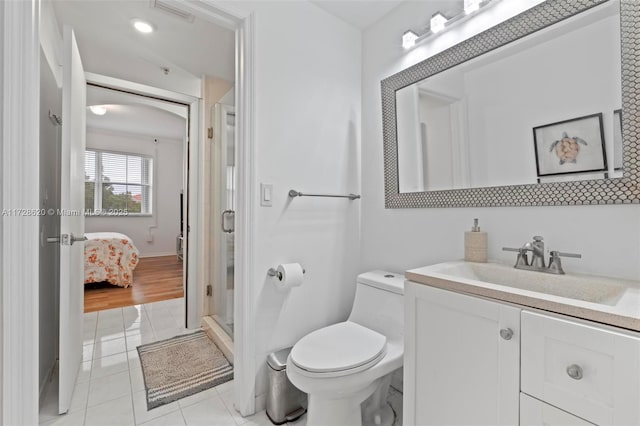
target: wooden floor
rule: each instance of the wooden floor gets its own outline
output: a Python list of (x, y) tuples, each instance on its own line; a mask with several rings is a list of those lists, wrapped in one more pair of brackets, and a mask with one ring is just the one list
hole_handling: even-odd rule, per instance
[(124, 288), (105, 283), (85, 285), (84, 298), (85, 312), (89, 312), (153, 302), (182, 297), (184, 297), (182, 279), (183, 262), (178, 260), (176, 256), (157, 257), (141, 258), (133, 274), (134, 282), (132, 286)]

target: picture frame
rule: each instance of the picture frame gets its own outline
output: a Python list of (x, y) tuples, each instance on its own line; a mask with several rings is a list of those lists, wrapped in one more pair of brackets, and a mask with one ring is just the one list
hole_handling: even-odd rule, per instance
[(538, 177), (537, 179), (537, 183), (564, 182), (572, 182), (586, 180), (597, 180), (610, 178), (608, 172), (598, 171), (600, 172), (591, 172), (575, 174), (568, 174), (554, 175)]
[(614, 170), (619, 171), (623, 171), (623, 148), (622, 125), (622, 109), (616, 109), (613, 113), (613, 154)]
[(537, 177), (546, 176), (565, 175), (592, 172), (607, 171), (607, 161), (603, 125), (603, 113), (597, 113), (539, 126), (533, 128), (535, 160), (536, 160)]

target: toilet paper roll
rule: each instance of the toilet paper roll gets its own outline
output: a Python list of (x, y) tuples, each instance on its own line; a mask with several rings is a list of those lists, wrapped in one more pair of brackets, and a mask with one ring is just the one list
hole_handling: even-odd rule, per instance
[(297, 263), (290, 263), (288, 264), (282, 264), (278, 265), (277, 270), (278, 273), (281, 274), (281, 278), (276, 281), (276, 286), (281, 289), (288, 289), (294, 287), (300, 286), (303, 281), (303, 269), (301, 265)]

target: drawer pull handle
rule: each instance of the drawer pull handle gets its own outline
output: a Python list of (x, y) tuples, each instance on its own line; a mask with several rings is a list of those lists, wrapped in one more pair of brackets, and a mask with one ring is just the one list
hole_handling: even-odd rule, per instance
[(500, 330), (500, 336), (505, 340), (511, 340), (511, 339), (513, 336), (513, 330), (509, 328), (505, 328)]
[(566, 370), (567, 374), (573, 379), (578, 380), (582, 379), (583, 375), (583, 370), (579, 365), (573, 364), (569, 366), (568, 366)]

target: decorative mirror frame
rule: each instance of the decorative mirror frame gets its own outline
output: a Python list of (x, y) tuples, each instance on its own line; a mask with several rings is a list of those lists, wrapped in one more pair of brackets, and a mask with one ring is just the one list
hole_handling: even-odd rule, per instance
[(404, 193), (399, 192), (397, 137), (396, 120), (396, 91), (459, 64), (533, 33), (593, 7), (612, 0), (549, 0), (532, 8), (448, 49), (381, 81), (383, 122), (385, 189), (385, 208), (536, 206), (623, 204), (640, 204), (640, 65), (640, 0), (620, 0), (623, 131), (623, 155), (624, 177), (611, 179), (517, 185)]

